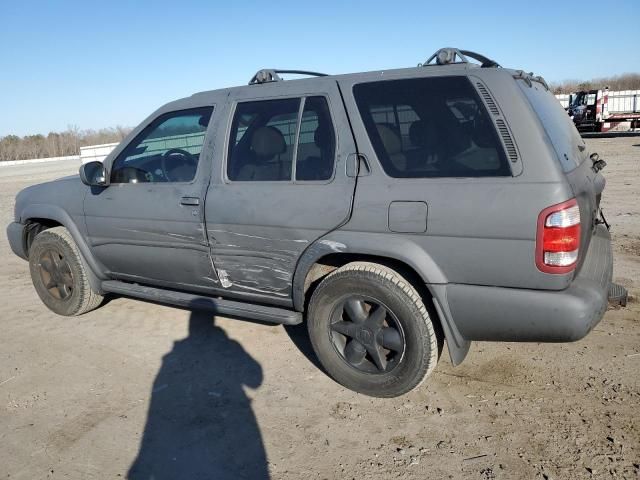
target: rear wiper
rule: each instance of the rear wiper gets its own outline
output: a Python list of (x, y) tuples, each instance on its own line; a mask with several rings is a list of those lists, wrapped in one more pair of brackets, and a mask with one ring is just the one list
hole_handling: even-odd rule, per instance
[(593, 153), (589, 156), (592, 162), (592, 168), (595, 173), (597, 173), (601, 170), (606, 166), (606, 162), (604, 160), (600, 159), (598, 153)]

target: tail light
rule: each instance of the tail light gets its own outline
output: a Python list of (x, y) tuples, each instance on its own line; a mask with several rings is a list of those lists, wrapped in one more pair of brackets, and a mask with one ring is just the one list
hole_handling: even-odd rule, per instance
[(576, 199), (572, 199), (566, 202), (546, 208), (538, 216), (535, 260), (539, 270), (546, 273), (567, 273), (574, 269), (578, 258), (581, 232), (580, 219), (580, 212)]

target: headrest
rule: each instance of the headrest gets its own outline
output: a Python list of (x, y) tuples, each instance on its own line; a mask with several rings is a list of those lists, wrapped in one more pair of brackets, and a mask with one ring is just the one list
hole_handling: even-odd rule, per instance
[(328, 143), (331, 142), (331, 137), (332, 133), (329, 127), (325, 125), (320, 124), (316, 129), (314, 133), (314, 142), (317, 147), (321, 149), (326, 148)]
[(272, 157), (284, 153), (286, 150), (286, 143), (283, 135), (277, 128), (270, 126), (264, 126), (257, 129), (253, 134), (251, 141), (251, 148), (259, 157)]
[(205, 129), (208, 127), (211, 115), (201, 115), (198, 121), (199, 125)]
[(391, 156), (402, 152), (402, 145), (400, 137), (389, 125), (385, 124), (376, 124), (377, 130), (387, 154)]

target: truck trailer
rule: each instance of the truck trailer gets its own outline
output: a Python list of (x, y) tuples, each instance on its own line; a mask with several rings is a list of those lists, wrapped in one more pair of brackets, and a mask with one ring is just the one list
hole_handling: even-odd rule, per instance
[(603, 89), (578, 91), (570, 94), (567, 99), (567, 95), (556, 95), (563, 105), (579, 130), (595, 132), (624, 131), (634, 130), (640, 126), (640, 90), (609, 91), (609, 88)]

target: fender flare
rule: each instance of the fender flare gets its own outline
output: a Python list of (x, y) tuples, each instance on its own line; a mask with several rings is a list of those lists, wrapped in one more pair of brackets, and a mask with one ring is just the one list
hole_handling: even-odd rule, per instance
[(38, 218), (52, 220), (58, 222), (68, 230), (77, 245), (81, 255), (81, 260), (87, 273), (90, 284), (96, 293), (103, 294), (101, 283), (109, 278), (105, 274), (106, 269), (102, 265), (94, 256), (72, 217), (63, 209), (57, 205), (39, 204), (31, 204), (26, 206), (20, 214), (21, 221), (26, 224), (29, 220)]
[(368, 233), (344, 231), (334, 231), (311, 244), (303, 253), (298, 262), (294, 273), (292, 285), (292, 296), (294, 307), (297, 311), (303, 311), (305, 298), (304, 286), (307, 275), (313, 266), (324, 256), (335, 253), (369, 255), (387, 258), (404, 263), (410, 267), (418, 274), (433, 297), (433, 303), (441, 321), (453, 365), (458, 365), (463, 361), (469, 350), (471, 342), (467, 340), (462, 336), (454, 323), (448, 303), (446, 293), (447, 278), (430, 255), (408, 237), (393, 237), (380, 233)]

